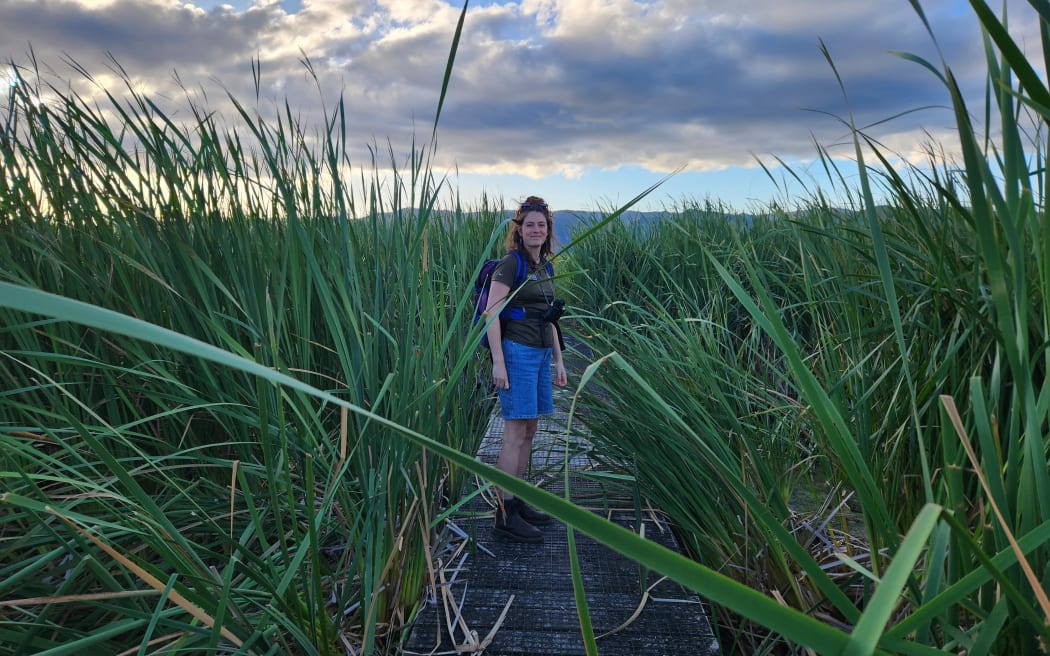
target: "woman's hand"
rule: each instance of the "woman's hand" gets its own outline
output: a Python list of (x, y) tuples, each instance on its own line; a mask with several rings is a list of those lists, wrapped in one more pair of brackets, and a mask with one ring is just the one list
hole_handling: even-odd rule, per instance
[(555, 370), (553, 380), (554, 384), (560, 387), (563, 387), (567, 385), (567, 376), (564, 364), (560, 359), (555, 365)]
[(509, 382), (506, 366), (504, 362), (493, 362), (492, 377), (493, 383), (497, 389), (510, 389)]

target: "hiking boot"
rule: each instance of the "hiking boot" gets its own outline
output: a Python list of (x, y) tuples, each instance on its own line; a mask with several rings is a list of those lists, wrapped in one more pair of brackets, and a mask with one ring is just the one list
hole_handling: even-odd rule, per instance
[(520, 514), (521, 500), (513, 498), (497, 505), (493, 532), (500, 537), (514, 542), (543, 543), (543, 535), (541, 531), (522, 518)]
[(530, 506), (522, 501), (518, 510), (519, 515), (530, 524), (536, 526), (545, 525), (551, 523), (552, 517), (548, 514)]

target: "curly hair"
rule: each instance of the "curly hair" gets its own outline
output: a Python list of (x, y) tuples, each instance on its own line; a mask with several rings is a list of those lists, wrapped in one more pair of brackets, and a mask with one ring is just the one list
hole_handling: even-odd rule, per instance
[(521, 226), (525, 216), (531, 212), (540, 212), (546, 217), (548, 232), (547, 237), (542, 246), (540, 252), (541, 261), (549, 257), (553, 252), (554, 215), (543, 198), (536, 196), (529, 196), (520, 204), (510, 225), (510, 229), (504, 243), (505, 250), (509, 253), (515, 250), (520, 250), (524, 252), (522, 238), (520, 232)]

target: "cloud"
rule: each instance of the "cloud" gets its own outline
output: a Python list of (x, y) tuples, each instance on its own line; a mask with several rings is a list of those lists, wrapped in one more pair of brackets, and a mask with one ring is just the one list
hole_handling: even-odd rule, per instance
[[(907, 51), (937, 62), (935, 46), (909, 3), (874, 3), (867, 0), (748, 0), (521, 0), (471, 4), (439, 130), (440, 163), (464, 172), (504, 172), (536, 176), (632, 165), (665, 171), (684, 165), (699, 170), (748, 165), (756, 153), (792, 158), (813, 157), (815, 140), (830, 145), (842, 140), (847, 130), (836, 118), (853, 111), (858, 123), (887, 138), (902, 152), (919, 152), (927, 129), (938, 134), (952, 119), (945, 109), (927, 109), (878, 123), (908, 110), (946, 104), (947, 93), (927, 70), (888, 51)], [(154, 0), (8, 0), (0, 5), (0, 56), (25, 65), (29, 48), (59, 77), (73, 75), (62, 63), (65, 56), (94, 71), (105, 70), (108, 52), (133, 79), (176, 103), (181, 96), (173, 72), (189, 87), (211, 89), (208, 102), (223, 109), (221, 86), (243, 101), (254, 101), (253, 60), (260, 62), (262, 105), (276, 106), (288, 99), (298, 113), (315, 121), (341, 94), (346, 103), (351, 143), (361, 155), (366, 144), (391, 138), (396, 150), (428, 137), (460, 6), (437, 0), (303, 0), (294, 14), (271, 0), (240, 10), (214, 2)], [(983, 93), (984, 57), (976, 22), (961, 0), (935, 0), (922, 3), (944, 54), (976, 99)], [(849, 94), (848, 108), (819, 43), (824, 42)], [(1009, 0), (1014, 21), (1031, 13), (1020, 0)], [(1036, 28), (1023, 26), (1024, 42), (1038, 47)]]

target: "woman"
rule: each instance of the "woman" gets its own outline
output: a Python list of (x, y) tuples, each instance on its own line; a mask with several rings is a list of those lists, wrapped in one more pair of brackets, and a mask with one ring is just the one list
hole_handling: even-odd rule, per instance
[[(503, 440), (496, 468), (517, 477), (523, 477), (531, 459), (531, 447), (537, 428), (539, 415), (553, 413), (553, 399), (551, 365), (554, 364), (553, 383), (563, 387), (568, 383), (555, 325), (548, 320), (555, 298), (546, 259), (552, 252), (553, 215), (542, 197), (530, 196), (517, 210), (505, 242), (507, 253), (493, 272), (486, 312), (490, 316), (499, 312), (505, 302), (524, 311), (523, 319), (504, 318), (492, 322), (488, 330), (488, 340), (491, 348), (493, 381), (498, 391), (502, 415), (505, 421)], [(499, 489), (494, 532), (501, 537), (518, 542), (543, 542), (543, 533), (535, 526), (551, 522), (550, 517)], [(526, 281), (519, 290), (513, 289), (520, 261), (516, 252), (523, 256), (526, 267)]]

